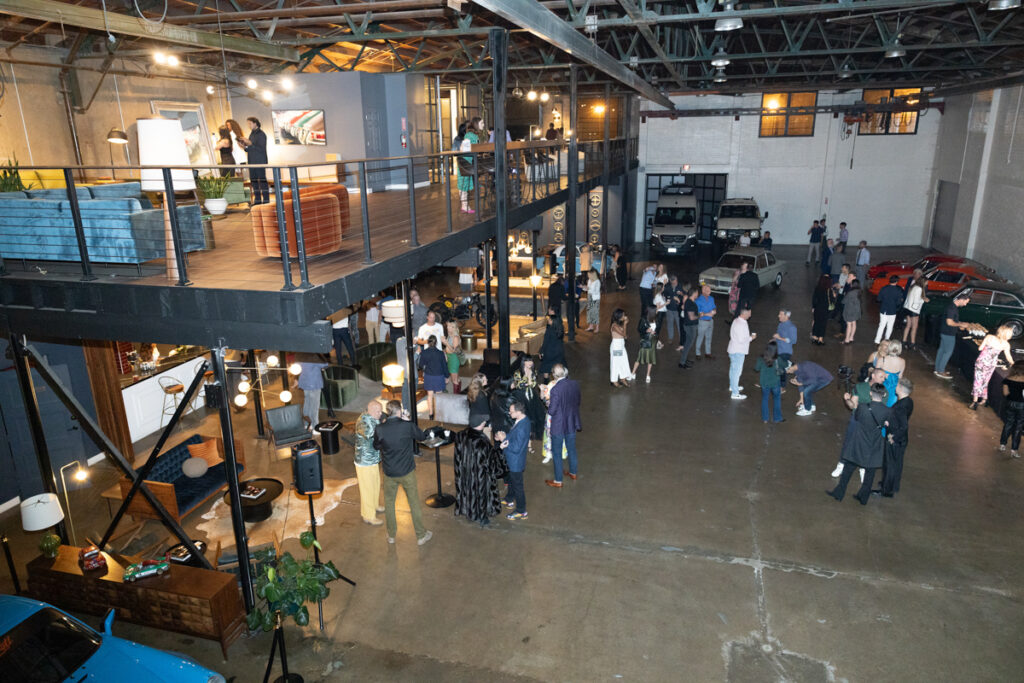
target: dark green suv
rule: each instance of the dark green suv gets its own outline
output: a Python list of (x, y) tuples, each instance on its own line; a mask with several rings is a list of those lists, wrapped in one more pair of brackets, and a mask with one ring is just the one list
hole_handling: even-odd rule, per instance
[(1024, 335), (1024, 288), (1009, 282), (972, 281), (941, 297), (934, 293), (930, 294), (930, 301), (925, 304), (921, 313), (923, 319), (928, 320), (931, 316), (942, 316), (949, 304), (963, 290), (972, 290), (969, 303), (960, 309), (960, 320), (981, 324), (993, 332), (1001, 325), (1006, 324), (1011, 326), (1014, 340)]

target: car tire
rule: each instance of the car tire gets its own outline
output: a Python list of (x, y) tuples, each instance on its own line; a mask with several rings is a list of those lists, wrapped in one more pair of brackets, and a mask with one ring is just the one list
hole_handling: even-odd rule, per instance
[(1024, 321), (1014, 318), (1001, 321), (1000, 326), (1006, 325), (1010, 327), (1012, 331), (1011, 338), (1014, 339), (1018, 339), (1024, 336)]
[(776, 276), (773, 283), (773, 287), (776, 289), (780, 289), (783, 279), (783, 275), (780, 271)]

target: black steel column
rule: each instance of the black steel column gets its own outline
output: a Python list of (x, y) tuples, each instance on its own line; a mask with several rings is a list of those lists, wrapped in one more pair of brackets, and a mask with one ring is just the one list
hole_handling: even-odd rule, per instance
[(229, 504), (237, 554), (239, 574), (244, 605), (247, 613), (253, 610), (255, 599), (250, 572), (250, 558), (245, 526), (242, 516), (242, 510), (236, 461), (236, 456), (227, 386), (228, 388), (224, 359), (227, 350), (223, 345), (210, 350), (216, 383), (220, 387), (221, 397), (219, 413), (224, 450), (224, 466), (229, 496)]
[[(258, 390), (253, 392), (253, 403), (257, 432), (259, 438), (266, 438), (263, 419), (262, 393)], [(255, 350), (250, 349), (247, 353), (244, 365), (255, 369), (248, 372), (252, 372), (256, 375), (251, 382), (251, 386), (255, 386), (260, 380)]]
[(491, 281), (492, 277), (491, 258), (491, 247), (490, 240), (486, 240), (483, 244), (484, 259), (485, 291), (485, 311), (484, 315), (485, 319), (486, 349), (492, 349), (492, 345), (490, 314), (492, 308), (492, 288)]
[(575, 261), (578, 184), (578, 148), (577, 139), (579, 134), (577, 112), (578, 104), (577, 82), (578, 78), (578, 68), (574, 63), (570, 68), (570, 122), (572, 133), (569, 140), (567, 163), (568, 194), (566, 212), (565, 265), (564, 269), (568, 288), (567, 306), (568, 340), (574, 341), (578, 314), (575, 287), (576, 268)]
[(508, 34), (506, 29), (489, 30), (489, 50), (492, 60), (493, 122), (495, 129), (494, 139), (495, 183), (496, 204), (495, 209), (495, 238), (496, 242), (498, 298), (497, 303), (498, 327), (498, 344), (500, 360), (501, 377), (509, 377), (511, 348), (510, 333), (509, 256), (508, 235), (508, 158), (506, 150), (506, 127), (505, 110), (508, 57)]
[[(415, 355), (414, 344), (417, 332), (412, 331), (411, 310), (411, 283), (407, 279), (402, 281), (402, 293), (404, 305), (404, 320), (406, 333), (407, 357), (408, 368), (407, 379), (411, 404), (409, 408), (413, 424), (418, 426), (417, 392), (418, 382), (418, 374), (415, 362)], [(419, 452), (418, 445), (414, 443), (414, 452)]]
[[(15, 334), (9, 338), (17, 378), (30, 428), (31, 435), (37, 458), (41, 477), (45, 491), (57, 495), (58, 489), (47, 446), (36, 393), (31, 375), (31, 365), (20, 340)], [(69, 540), (65, 524), (62, 520), (56, 526), (56, 531), (63, 544), (68, 544)]]
[(621, 246), (622, 258), (631, 248), (633, 240), (633, 234), (630, 228), (632, 222), (629, 218), (629, 208), (628, 197), (629, 193), (630, 155), (630, 139), (631, 123), (630, 118), (632, 114), (633, 98), (628, 92), (624, 98), (625, 102), (622, 134), (624, 147), (623, 152), (622, 192), (621, 201), (621, 218), (619, 242)]
[(76, 235), (82, 270), (82, 281), (89, 281), (97, 279), (92, 271), (91, 262), (89, 258), (86, 238), (72, 170), (67, 168), (63, 169), (70, 210)]
[(598, 270), (604, 279), (604, 255), (607, 251), (608, 239), (608, 208), (611, 158), (610, 137), (610, 114), (612, 110), (610, 101), (611, 93), (610, 83), (606, 83), (604, 93), (604, 106), (603, 151), (602, 190), (603, 194), (602, 203), (601, 241), (603, 249), (601, 255), (602, 263)]

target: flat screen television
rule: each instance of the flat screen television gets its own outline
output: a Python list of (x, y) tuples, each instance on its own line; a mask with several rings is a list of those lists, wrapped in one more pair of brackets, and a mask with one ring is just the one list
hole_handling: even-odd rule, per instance
[(275, 143), (281, 145), (314, 145), (321, 146), (326, 145), (324, 110), (316, 109), (312, 110), (272, 110)]

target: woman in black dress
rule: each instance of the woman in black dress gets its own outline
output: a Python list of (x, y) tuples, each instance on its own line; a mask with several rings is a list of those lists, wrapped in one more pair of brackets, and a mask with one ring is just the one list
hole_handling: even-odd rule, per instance
[(489, 427), (490, 415), (489, 397), (485, 389), (488, 381), (486, 376), (482, 373), (477, 373), (472, 379), (466, 393), (467, 401), (469, 405), (469, 424), (474, 426), (484, 422)]
[(476, 424), (471, 422), (470, 427), (454, 435), (454, 453), (453, 458), (456, 495), (455, 514), (464, 516), (469, 520), (484, 526), (489, 525), (489, 517), (499, 514), (501, 510), (501, 500), (497, 482), (507, 475), (507, 466), (500, 449), (496, 447), (484, 431), (484, 420), (477, 420)]
[(546, 407), (539, 394), (538, 380), (535, 360), (530, 356), (523, 356), (520, 361), (520, 368), (514, 372), (512, 388), (514, 398), (523, 404), (526, 415), (530, 421), (531, 426), (532, 438), (538, 440), (542, 439), (546, 412)]
[(564, 331), (561, 319), (552, 306), (548, 308), (548, 320), (540, 352), (541, 360), (540, 375), (548, 375), (555, 364), (566, 365), (563, 340)]
[(832, 290), (830, 277), (826, 275), (821, 275), (812, 295), (812, 309), (813, 323), (811, 335), (811, 340), (813, 344), (823, 345), (828, 321), (830, 300)]
[[(232, 153), (233, 143), (230, 128), (226, 125), (218, 128), (219, 138), (216, 145), (219, 155), (219, 163), (223, 166), (233, 166), (237, 163)], [(235, 172), (233, 167), (230, 169), (222, 169), (220, 173), (222, 177), (233, 177)]]

